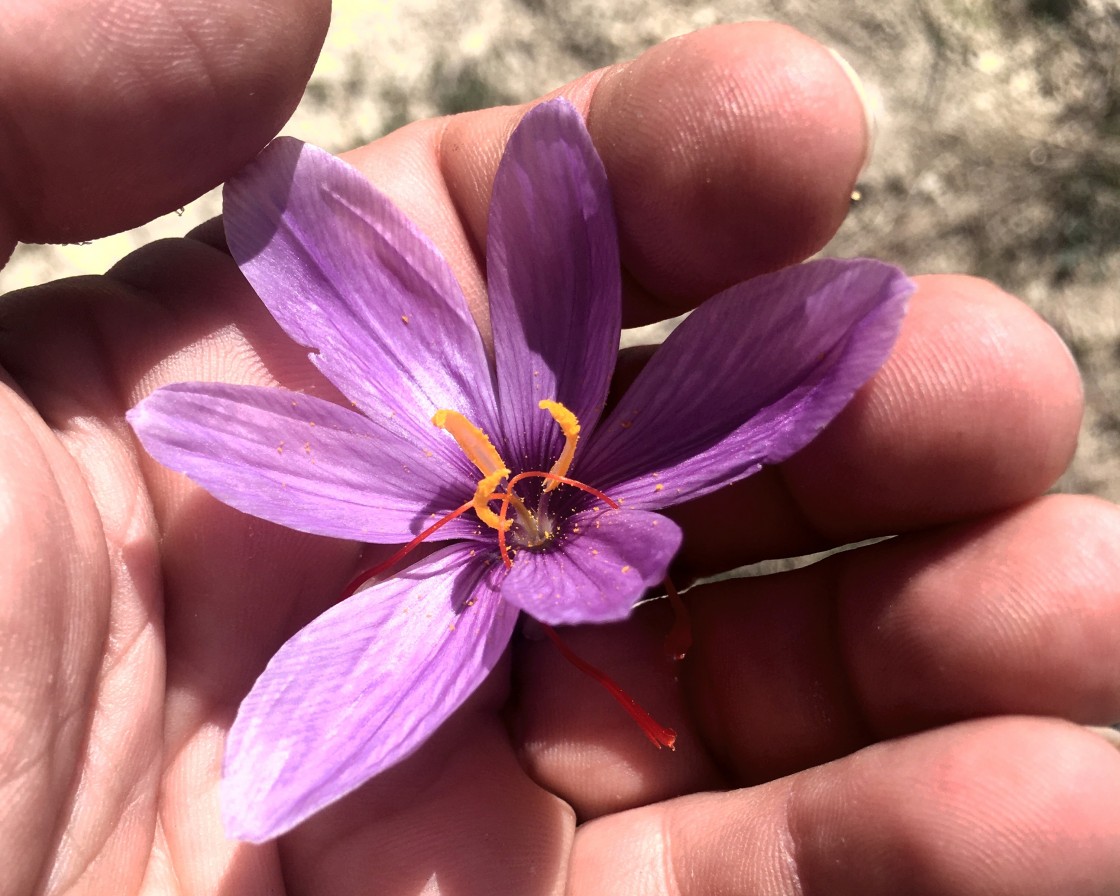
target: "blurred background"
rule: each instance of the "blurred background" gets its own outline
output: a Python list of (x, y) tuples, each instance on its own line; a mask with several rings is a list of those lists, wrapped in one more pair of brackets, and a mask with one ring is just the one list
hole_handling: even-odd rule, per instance
[[(623, 60), (664, 39), (720, 22), (765, 18), (786, 21), (838, 50), (864, 78), (878, 108), (876, 154), (858, 186), (859, 199), (827, 255), (878, 255), (914, 273), (956, 271), (982, 274), (1023, 297), (1062, 334), (1082, 368), (1088, 406), (1078, 457), (1059, 487), (1120, 500), (1120, 4), (1113, 0), (656, 0), (337, 0), (324, 54), (286, 132), (337, 151), (367, 142), (413, 119), (530, 99), (594, 67)], [(184, 210), (129, 233), (77, 246), (21, 246), (0, 279), (3, 291), (72, 274), (101, 273), (123, 254), (152, 239), (179, 234), (220, 211), (216, 190)]]

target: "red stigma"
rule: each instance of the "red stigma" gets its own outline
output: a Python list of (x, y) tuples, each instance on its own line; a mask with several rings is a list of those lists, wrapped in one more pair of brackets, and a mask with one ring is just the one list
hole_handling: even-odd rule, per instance
[(581, 671), (602, 685), (630, 715), (653, 744), (659, 749), (666, 747), (675, 751), (676, 731), (659, 723), (612, 679), (574, 653), (560, 638), (552, 627), (542, 623), (542, 628), (565, 659)]
[(448, 522), (460, 516), (473, 506), (473, 501), (469, 501), (453, 511), (452, 511), (424, 530), (412, 540), (399, 549), (387, 559), (364, 570), (350, 582), (344, 591), (343, 598), (347, 598), (351, 596), (367, 581), (380, 575), (392, 567)]

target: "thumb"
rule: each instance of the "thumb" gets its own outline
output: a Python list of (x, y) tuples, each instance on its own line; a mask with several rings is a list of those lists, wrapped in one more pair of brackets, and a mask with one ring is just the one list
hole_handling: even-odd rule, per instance
[(0, 176), (0, 261), (8, 257), (16, 241), (61, 242), (92, 239), (135, 226), (179, 207), (227, 178), (276, 133), (295, 107), (313, 67), (329, 22), (329, 0), (166, 0), (17, 0), (5, 10), (0, 36)]

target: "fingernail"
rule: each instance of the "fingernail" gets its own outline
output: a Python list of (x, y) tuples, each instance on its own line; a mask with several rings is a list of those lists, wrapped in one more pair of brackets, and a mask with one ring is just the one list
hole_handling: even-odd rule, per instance
[(830, 53), (838, 63), (849, 79), (854, 88), (863, 108), (865, 120), (865, 129), (867, 137), (865, 153), (861, 168), (861, 172), (866, 169), (871, 159), (872, 153), (878, 130), (878, 120), (882, 110), (882, 104), (877, 92), (873, 94), (855, 70), (842, 55), (832, 48), (828, 48)]
[(1120, 749), (1120, 730), (1114, 727), (1085, 726), (1092, 732), (1100, 736), (1113, 745), (1115, 748)]

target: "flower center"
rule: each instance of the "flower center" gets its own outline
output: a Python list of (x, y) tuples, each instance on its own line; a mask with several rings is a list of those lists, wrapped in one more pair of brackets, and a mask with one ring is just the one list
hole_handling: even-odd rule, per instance
[[(560, 484), (573, 485), (617, 505), (600, 492), (567, 477), (579, 439), (580, 425), (575, 415), (561, 403), (551, 400), (541, 400), (538, 407), (549, 412), (565, 436), (563, 448), (549, 471), (527, 471), (511, 477), (511, 471), (485, 433), (459, 412), (447, 409), (439, 409), (432, 419), (433, 424), (449, 433), (482, 475), (470, 504), (480, 521), (497, 531), (503, 558), (508, 566), (511, 562), (506, 546), (508, 536), (518, 548), (540, 550), (554, 538), (554, 520), (549, 510), (550, 496)], [(523, 498), (515, 493), (515, 486), (528, 478), (544, 479), (535, 508), (531, 510)], [(501, 502), (498, 512), (491, 505), (496, 501)], [(515, 518), (508, 518), (511, 510)]]
[[(511, 553), (507, 545), (507, 534), (513, 539), (515, 549), (541, 550), (555, 537), (553, 516), (548, 509), (551, 496), (560, 485), (575, 487), (592, 495), (616, 510), (620, 505), (601, 491), (568, 477), (579, 438), (580, 425), (576, 416), (559, 402), (542, 399), (538, 407), (549, 412), (564, 435), (564, 446), (549, 471), (523, 471), (513, 475), (488, 436), (461, 413), (448, 409), (439, 409), (432, 419), (434, 425), (448, 432), (481, 474), (471, 499), (435, 522), (387, 559), (364, 571), (351, 582), (344, 593), (348, 597), (371, 579), (384, 573), (447, 523), (472, 509), (480, 521), (496, 531), (500, 554), (507, 568), (512, 567)], [(676, 731), (659, 724), (631, 697), (609, 677), (577, 656), (547, 624), (543, 629), (566, 659), (605, 688), (632, 717), (655, 746), (675, 749)], [(666, 587), (677, 621), (666, 642), (666, 647), (671, 659), (682, 659), (691, 641), (687, 613), (670, 581), (666, 577)], [(514, 489), (521, 483), (532, 479), (542, 480), (532, 511)], [(497, 512), (491, 505), (500, 502)]]

